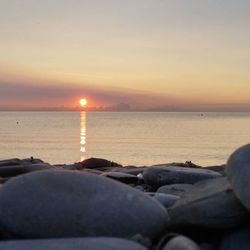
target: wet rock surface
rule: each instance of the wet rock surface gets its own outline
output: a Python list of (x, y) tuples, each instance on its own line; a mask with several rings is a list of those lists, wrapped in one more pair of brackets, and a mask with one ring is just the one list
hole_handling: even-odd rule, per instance
[(204, 168), (191, 162), (179, 163), (168, 163), (151, 166), (124, 166), (105, 159), (91, 158), (84, 161), (70, 164), (57, 164), (53, 165), (34, 158), (22, 159), (14, 158), (6, 160), (0, 160), (0, 249), (32, 249), (36, 250), (47, 249), (70, 249), (74, 250), (83, 249), (102, 249), (141, 250), (145, 249), (158, 250), (197, 250), (236, 249), (242, 250), (249, 249), (250, 201), (250, 145), (246, 145), (235, 151), (230, 157), (226, 165), (211, 166)]

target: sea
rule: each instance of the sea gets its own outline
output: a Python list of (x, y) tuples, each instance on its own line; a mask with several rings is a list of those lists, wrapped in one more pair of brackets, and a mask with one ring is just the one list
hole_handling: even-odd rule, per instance
[(0, 112), (0, 159), (19, 158), (25, 158), (34, 157), (53, 164), (67, 164), (81, 161), (91, 157), (104, 158), (124, 165), (147, 166), (166, 163), (191, 161), (200, 166), (208, 166), (224, 164), (233, 150), (250, 142), (250, 113), (219, 113), (184, 112), (87, 112)]

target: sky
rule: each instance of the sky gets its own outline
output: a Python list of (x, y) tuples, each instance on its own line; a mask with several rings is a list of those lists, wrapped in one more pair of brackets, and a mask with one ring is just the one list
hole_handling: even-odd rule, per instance
[(91, 106), (113, 105), (120, 102), (127, 103), (134, 107), (147, 108), (168, 105), (187, 107), (203, 107), (211, 105), (217, 107), (228, 105), (233, 109), (250, 104), (250, 0), (104, 0), (45, 0), (41, 1), (29, 0), (0, 0), (0, 107), (31, 107), (62, 106), (73, 107), (77, 105), (79, 97), (87, 97)]

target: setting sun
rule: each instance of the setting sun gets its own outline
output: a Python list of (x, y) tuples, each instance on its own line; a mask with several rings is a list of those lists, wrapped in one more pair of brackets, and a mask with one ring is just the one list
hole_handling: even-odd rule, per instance
[(86, 107), (87, 103), (87, 99), (86, 98), (82, 98), (81, 100), (80, 98), (80, 103), (81, 107)]

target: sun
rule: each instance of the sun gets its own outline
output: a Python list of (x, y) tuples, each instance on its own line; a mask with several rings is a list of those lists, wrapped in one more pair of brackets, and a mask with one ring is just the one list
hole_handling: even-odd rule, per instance
[(79, 102), (81, 107), (86, 107), (87, 105), (87, 99), (86, 98), (82, 98), (82, 100), (81, 98)]

